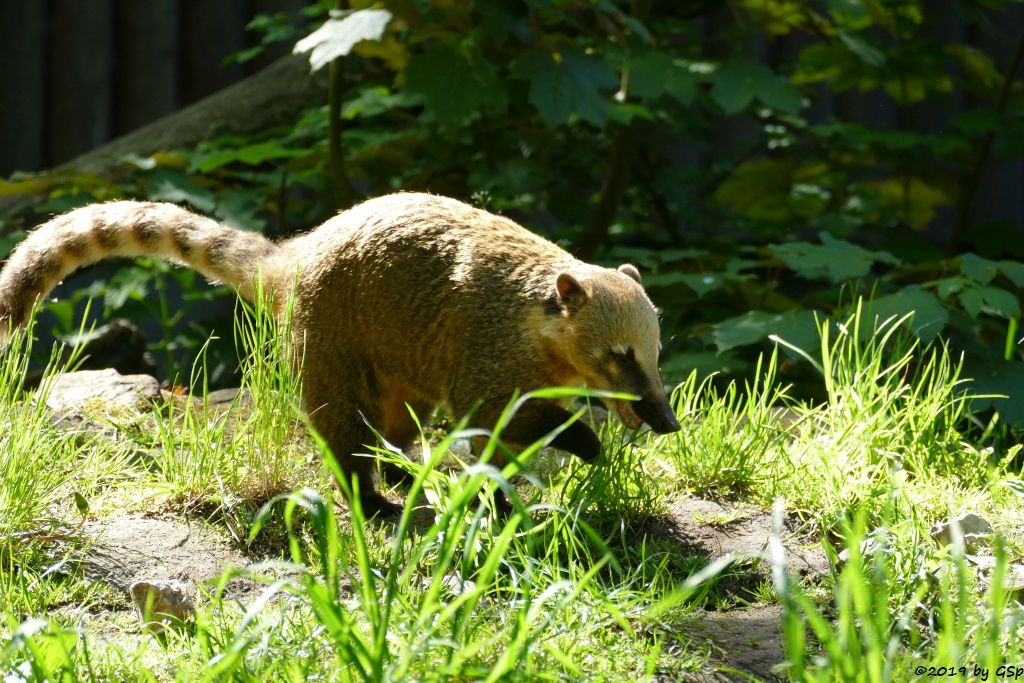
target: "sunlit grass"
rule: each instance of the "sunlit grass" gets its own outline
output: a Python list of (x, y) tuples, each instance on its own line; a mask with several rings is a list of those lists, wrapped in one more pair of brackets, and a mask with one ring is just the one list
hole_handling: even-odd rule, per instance
[[(415, 462), (380, 445), (378, 454), (414, 475), (402, 517), (394, 523), (367, 522), (357, 504), (349, 510), (331, 484), (339, 476), (317, 435), (307, 436), (285, 335), (259, 306), (243, 311), (236, 334), (244, 373), (242, 393), (228, 409), (210, 404), (201, 355), (192, 374), (191, 396), (177, 396), (150, 412), (103, 418), (121, 439), (61, 435), (41, 407), (46, 384), (30, 396), (21, 391), (27, 336), (8, 346), (0, 366), (0, 415), (16, 429), (0, 434), (0, 559), (0, 673), (30, 680), (520, 680), (642, 680), (670, 678), (705, 669), (706, 649), (690, 644), (684, 627), (704, 609), (781, 602), (789, 674), (799, 680), (907, 680), (916, 666), (1019, 660), (1021, 609), (956, 547), (939, 549), (927, 531), (933, 523), (967, 507), (986, 514), (1007, 539), (990, 542), (999, 575), (1023, 545), (1024, 498), (1012, 456), (965, 436), (970, 394), (958, 364), (940, 344), (923, 347), (905, 331), (906, 319), (868, 327), (857, 314), (840, 324), (823, 321), (821, 346), (808, 358), (820, 370), (826, 403), (796, 402), (780, 378), (778, 354), (768, 355), (748, 383), (723, 386), (692, 376), (671, 394), (684, 430), (666, 437), (632, 432), (613, 422), (600, 427), (604, 453), (593, 465), (547, 451), (544, 438), (501, 467), (490, 464), (515, 401), (491, 434), (468, 430), (462, 421), (437, 441), (427, 440)], [(78, 525), (75, 492), (93, 504), (88, 515), (111, 515), (126, 504), (210, 519), (281, 560), (274, 571), (242, 570), (267, 586), (243, 605), (221, 599), (217, 585), (205, 586), (194, 625), (158, 638), (140, 628), (121, 598), (85, 584), (73, 566), (78, 548), (58, 538)], [(672, 520), (673, 505), (696, 493), (764, 510), (776, 501), (817, 531), (834, 565), (821, 585), (805, 585), (783, 572), (777, 556), (773, 583), (757, 579), (744, 594), (727, 584), (744, 567), (692, 553), (676, 539), (650, 533), (649, 521)], [(454, 443), (473, 436), (487, 441), (480, 461), (452, 454)], [(556, 389), (535, 396), (594, 399), (596, 395)], [(506, 491), (512, 510), (496, 514), (493, 492)], [(859, 552), (865, 536), (884, 544), (883, 553)]]

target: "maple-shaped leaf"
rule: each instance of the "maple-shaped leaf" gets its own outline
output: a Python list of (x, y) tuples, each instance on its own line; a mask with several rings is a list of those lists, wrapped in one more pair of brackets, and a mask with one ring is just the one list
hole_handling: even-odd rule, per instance
[(613, 72), (600, 60), (579, 50), (574, 50), (555, 55), (545, 52), (532, 52), (525, 55), (517, 62), (512, 71), (511, 77), (530, 81), (529, 100), (536, 108), (543, 122), (551, 128), (566, 122), (574, 115), (598, 127), (603, 127), (607, 121), (610, 95), (606, 92), (618, 86), (618, 81)]
[(498, 78), (496, 68), (485, 60), (472, 65), (462, 53), (450, 45), (438, 44), (429, 47), (423, 52), (411, 58), (405, 70), (406, 87), (409, 92), (423, 96), (425, 108), (443, 125), (457, 125), (465, 123), (474, 118), (482, 108), (499, 113), (505, 110), (507, 103), (507, 95)]
[(727, 114), (735, 114), (745, 109), (756, 99), (770, 108), (789, 113), (796, 113), (803, 106), (803, 96), (788, 80), (777, 74), (766, 66), (745, 60), (738, 59), (725, 62), (714, 74), (712, 80), (711, 98), (718, 103)]
[(333, 16), (314, 32), (297, 42), (293, 50), (295, 54), (310, 52), (310, 60), (311, 70), (315, 72), (327, 65), (335, 58), (348, 55), (356, 44), (364, 40), (379, 41), (392, 16), (389, 11), (377, 9), (363, 9), (348, 13), (343, 16)]

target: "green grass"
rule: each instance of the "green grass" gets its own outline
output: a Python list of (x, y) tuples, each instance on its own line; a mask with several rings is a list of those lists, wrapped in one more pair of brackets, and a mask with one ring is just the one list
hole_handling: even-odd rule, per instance
[[(778, 354), (767, 356), (747, 385), (721, 387), (693, 375), (671, 395), (684, 427), (678, 434), (658, 437), (607, 424), (600, 430), (606, 453), (591, 466), (546, 450), (542, 439), (501, 470), (487, 463), (500, 444), (500, 421), (479, 463), (452, 455), (453, 442), (476, 435), (459, 422), (437, 442), (425, 441), (422, 460), (378, 450), (415, 477), (403, 516), (394, 524), (371, 523), (339, 501), (322, 442), (303, 426), (295, 374), (284, 361), (289, 351), (262, 310), (246, 309), (236, 333), (246, 389), (227, 411), (207, 400), (202, 355), (193, 370), (190, 396), (172, 396), (149, 412), (96, 412), (105, 434), (69, 434), (55, 428), (42, 405), (49, 383), (28, 394), (21, 390), (30, 336), (16, 336), (0, 358), (0, 458), (0, 673), (8, 680), (520, 680), (666, 680), (711, 670), (714, 651), (692, 633), (704, 610), (779, 604), (787, 661), (782, 675), (798, 680), (914, 680), (916, 667), (995, 667), (1024, 660), (1021, 608), (1002, 586), (1000, 574), (1021, 557), (1024, 508), (1017, 450), (998, 452), (970, 425), (969, 386), (942, 345), (920, 346), (897, 319), (869, 328), (859, 313), (841, 324), (822, 322), (821, 347), (808, 357), (820, 371), (827, 402), (813, 406), (795, 400), (781, 379)], [(226, 573), (220, 584), (203, 585), (194, 624), (158, 635), (141, 628), (124, 595), (85, 580), (75, 564), (84, 549), (74, 539), (84, 515), (98, 520), (127, 511), (171, 516), (224, 531), (239, 550), (278, 562)], [(786, 573), (781, 542), (768, 544), (771, 580), (729, 557), (714, 562), (658, 527), (673, 522), (676, 506), (694, 494), (738, 503), (741, 512), (697, 519), (704, 528), (725, 530), (772, 506), (813, 533), (805, 542), (824, 545), (833, 571), (810, 584)], [(931, 525), (967, 507), (988, 516), (1000, 533), (982, 551), (999, 559), (992, 569), (980, 569), (959, 543), (940, 549), (927, 533)], [(242, 573), (263, 586), (242, 603), (223, 597), (227, 580)], [(512, 494), (513, 510), (505, 517), (492, 513), (492, 493), (499, 487)]]

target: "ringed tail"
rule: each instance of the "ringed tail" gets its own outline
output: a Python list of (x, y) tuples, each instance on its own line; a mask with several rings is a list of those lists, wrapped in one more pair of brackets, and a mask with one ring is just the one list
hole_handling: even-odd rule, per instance
[(0, 345), (4, 344), (10, 331), (26, 323), (34, 303), (46, 296), (58, 283), (78, 269), (109, 257), (153, 257), (188, 266), (212, 281), (221, 282), (233, 287), (245, 298), (252, 300), (255, 279), (262, 266), (278, 249), (274, 244), (261, 235), (232, 228), (169, 203), (117, 201), (86, 206), (56, 217), (32, 231), (13, 251), (0, 272)]

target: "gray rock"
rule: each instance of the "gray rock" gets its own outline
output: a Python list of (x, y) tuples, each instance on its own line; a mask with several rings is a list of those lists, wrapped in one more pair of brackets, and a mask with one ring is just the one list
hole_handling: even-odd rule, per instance
[(134, 604), (143, 623), (152, 630), (161, 630), (166, 624), (176, 625), (191, 621), (195, 611), (195, 587), (192, 583), (175, 580), (141, 580), (131, 585), (130, 592)]
[(160, 399), (161, 395), (157, 379), (148, 375), (122, 375), (112, 369), (73, 372), (57, 375), (46, 396), (46, 406), (56, 414), (77, 414), (86, 409), (147, 409), (152, 402)]
[[(1007, 564), (1003, 580), (1003, 587), (1009, 593), (1010, 597), (1020, 602), (1024, 599), (1024, 565), (1018, 564)], [(987, 590), (990, 584), (992, 575), (997, 563), (997, 557), (990, 555), (975, 555), (967, 554), (964, 559), (971, 565), (978, 568), (981, 585)]]
[(991, 538), (993, 529), (989, 521), (977, 513), (967, 512), (945, 522), (939, 524), (932, 528), (931, 533), (932, 538), (941, 546), (946, 546), (952, 544), (952, 527), (955, 521), (959, 525), (963, 538), (964, 545), (967, 552), (972, 553), (981, 545), (985, 543)]
[(251, 407), (252, 403), (252, 399), (247, 389), (235, 388), (229, 388), (212, 391), (207, 394), (207, 400), (210, 406), (226, 409), (232, 407), (237, 400), (239, 406)]

